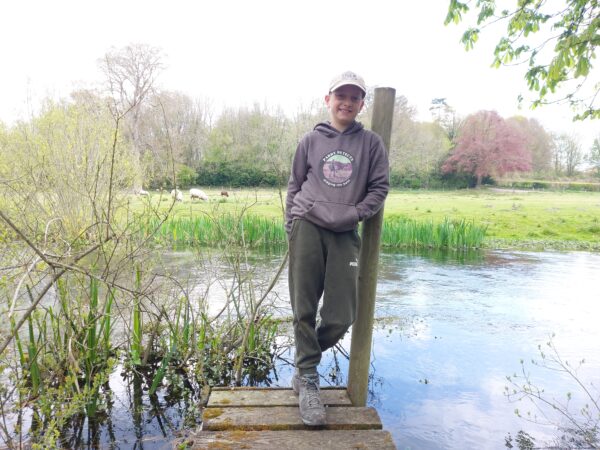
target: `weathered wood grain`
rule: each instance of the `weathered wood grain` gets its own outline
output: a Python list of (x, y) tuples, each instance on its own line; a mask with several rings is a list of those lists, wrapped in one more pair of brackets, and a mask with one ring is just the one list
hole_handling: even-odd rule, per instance
[[(353, 325), (348, 374), (348, 392), (353, 404), (357, 406), (365, 406), (367, 402), (372, 340), (378, 269), (379, 254), (384, 208), (382, 207), (375, 215), (364, 221), (362, 229), (362, 244), (359, 258), (358, 291), (358, 304), (356, 314), (356, 320)], [(374, 94), (372, 124), (372, 130), (381, 136), (387, 153), (389, 154), (392, 124), (395, 102), (395, 89), (391, 88), (381, 87), (375, 89)]]
[(288, 449), (293, 450), (324, 449), (331, 450), (364, 449), (391, 450), (396, 448), (389, 432), (380, 430), (323, 430), (319, 431), (300, 430), (296, 431), (222, 431), (218, 432), (202, 431), (189, 436), (185, 440), (186, 448), (196, 450), (209, 448), (214, 449), (229, 449), (233, 450), (244, 449)]
[[(298, 406), (298, 397), (291, 389), (236, 389), (213, 389), (210, 395), (207, 407), (256, 407), (287, 406)], [(321, 398), (324, 404), (328, 406), (352, 406), (351, 401), (345, 389), (321, 389)]]
[[(203, 413), (203, 429), (212, 431), (229, 430), (296, 430), (307, 429), (300, 417), (298, 407), (290, 406), (279, 406), (266, 409), (264, 407), (206, 408)], [(381, 429), (382, 425), (377, 411), (370, 407), (327, 407), (326, 412), (326, 424), (321, 429), (355, 430), (374, 429)]]

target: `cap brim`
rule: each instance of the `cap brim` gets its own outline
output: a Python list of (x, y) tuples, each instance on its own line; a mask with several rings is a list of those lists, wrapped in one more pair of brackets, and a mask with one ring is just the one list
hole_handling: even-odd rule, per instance
[(366, 90), (361, 84), (354, 82), (345, 80), (341, 82), (336, 84), (335, 84), (330, 87), (330, 92), (332, 92), (343, 86), (350, 85), (358, 87), (363, 93), (363, 96), (366, 96)]

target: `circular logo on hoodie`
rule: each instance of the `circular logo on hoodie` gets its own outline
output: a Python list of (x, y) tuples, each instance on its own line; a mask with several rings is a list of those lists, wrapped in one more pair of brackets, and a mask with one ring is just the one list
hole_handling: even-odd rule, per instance
[(339, 150), (328, 154), (321, 160), (321, 167), (323, 175), (323, 181), (328, 185), (334, 187), (342, 187), (349, 184), (353, 170), (353, 156), (346, 152)]

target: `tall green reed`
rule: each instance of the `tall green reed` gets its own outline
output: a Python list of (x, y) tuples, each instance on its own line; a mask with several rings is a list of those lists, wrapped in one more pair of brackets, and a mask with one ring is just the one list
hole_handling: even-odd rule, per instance
[(487, 228), (476, 225), (473, 221), (462, 220), (451, 220), (446, 218), (438, 224), (431, 221), (419, 221), (411, 219), (394, 217), (386, 219), (383, 224), (381, 241), (383, 246), (400, 248), (404, 247), (411, 248), (447, 248), (456, 249), (479, 248), (483, 245)]
[[(47, 303), (27, 317), (27, 330), (22, 334), (14, 333), (17, 366), (13, 372), (18, 395), (11, 407), (18, 411), (30, 409), (32, 420), (28, 434), (32, 439), (33, 447), (54, 447), (62, 429), (67, 426), (72, 415), (81, 414), (93, 420), (101, 404), (101, 388), (107, 381), (109, 372), (114, 369), (110, 356), (113, 352), (110, 336), (113, 322), (111, 315), (114, 295), (110, 292), (102, 306), (100, 284), (95, 277), (64, 277), (57, 281), (55, 303)], [(22, 433), (23, 421), (14, 424), (16, 436)], [(15, 320), (12, 316), (10, 321), (13, 331)], [(88, 290), (81, 290), (87, 280)]]
[(39, 394), (41, 385), (41, 377), (40, 370), (37, 358), (39, 353), (38, 344), (35, 337), (34, 332), (33, 320), (32, 316), (28, 316), (28, 323), (29, 339), (28, 350), (28, 369), (31, 386), (31, 392), (32, 396), (36, 396)]
[(146, 233), (150, 230), (158, 229), (155, 235), (155, 241), (183, 245), (204, 245), (211, 246), (231, 242), (232, 236), (239, 240), (243, 240), (247, 246), (256, 247), (266, 245), (282, 245), (287, 243), (287, 237), (280, 220), (256, 216), (246, 216), (240, 217), (230, 213), (224, 213), (213, 216), (203, 215), (191, 217), (172, 217), (161, 224), (159, 219), (153, 218), (139, 222), (139, 228), (142, 233)]
[(132, 325), (131, 338), (130, 355), (132, 364), (139, 366), (142, 364), (142, 356), (143, 352), (142, 345), (142, 337), (143, 329), (141, 303), (141, 298), (139, 289), (141, 288), (141, 270), (139, 266), (136, 266), (135, 271), (135, 286), (136, 288), (134, 292), (132, 316)]
[(86, 385), (89, 386), (93, 377), (97, 360), (97, 347), (98, 343), (97, 334), (97, 320), (98, 298), (98, 282), (94, 277), (90, 281), (89, 307), (85, 326), (87, 330), (87, 346), (85, 354), (85, 365), (86, 369), (85, 373), (86, 381)]
[[(233, 214), (226, 213), (211, 217), (205, 215), (193, 217), (174, 217), (163, 222), (155, 235), (156, 242), (180, 245), (205, 245), (210, 246), (227, 244), (231, 240), (231, 236), (239, 236), (249, 247), (255, 247), (287, 244), (287, 236), (281, 220), (249, 215), (240, 220)], [(487, 228), (465, 219), (455, 220), (444, 218), (441, 222), (421, 221), (399, 217), (386, 217), (383, 224), (381, 243), (383, 247), (398, 248), (449, 248), (458, 249), (483, 247)], [(139, 223), (140, 232), (145, 232), (158, 226), (160, 220), (151, 218)]]
[(169, 330), (169, 340), (167, 352), (162, 358), (160, 365), (153, 377), (149, 391), (149, 395), (153, 395), (159, 387), (166, 375), (169, 364), (174, 360), (178, 361), (179, 365), (186, 365), (194, 348), (195, 332), (195, 324), (192, 319), (190, 300), (186, 297), (182, 297), (178, 303), (176, 308), (175, 321), (169, 320), (169, 314), (163, 306), (162, 317), (167, 319)]

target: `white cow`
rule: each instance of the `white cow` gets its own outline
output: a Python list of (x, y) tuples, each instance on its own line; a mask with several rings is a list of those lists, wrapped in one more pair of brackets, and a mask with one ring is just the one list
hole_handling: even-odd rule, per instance
[(145, 197), (149, 196), (149, 192), (145, 190), (142, 188), (140, 188), (138, 192), (138, 195), (143, 196), (147, 196)]
[(179, 201), (183, 201), (183, 194), (179, 189), (175, 189), (171, 191), (171, 196), (174, 200)]
[(203, 191), (199, 189), (193, 188), (189, 191), (191, 201), (192, 200), (196, 198), (201, 199), (199, 200), (209, 201), (209, 198), (207, 194)]

